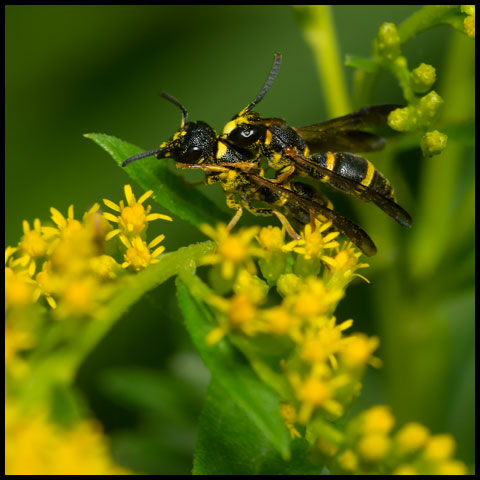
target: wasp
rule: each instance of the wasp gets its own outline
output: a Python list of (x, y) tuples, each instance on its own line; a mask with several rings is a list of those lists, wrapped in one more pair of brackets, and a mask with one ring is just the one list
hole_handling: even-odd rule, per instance
[(219, 140), (235, 147), (249, 151), (255, 159), (267, 158), (269, 167), (276, 171), (276, 182), (281, 183), (290, 176), (297, 176), (318, 180), (343, 193), (351, 194), (364, 201), (374, 203), (397, 222), (407, 228), (411, 226), (412, 220), (409, 214), (397, 203), (391, 183), (375, 168), (371, 162), (355, 153), (381, 150), (384, 146), (385, 140), (363, 129), (387, 123), (388, 113), (401, 106), (395, 105), (384, 105), (368, 106), (347, 115), (319, 123), (303, 127), (290, 127), (282, 118), (264, 118), (252, 110), (263, 98), (277, 76), (282, 57), (276, 53), (274, 63), (265, 85), (258, 96), (225, 125)]
[[(291, 223), (298, 228), (310, 222), (314, 227), (315, 219), (332, 222), (332, 227), (343, 233), (368, 256), (376, 254), (376, 247), (366, 232), (334, 210), (330, 201), (314, 187), (296, 179), (306, 177), (322, 181), (345, 193), (351, 193), (366, 201), (373, 201), (390, 215), (396, 211), (396, 216), (409, 225), (411, 220), (408, 214), (395, 203), (390, 183), (367, 160), (350, 153), (320, 153), (321, 149), (329, 145), (339, 147), (348, 145), (351, 152), (380, 149), (385, 141), (370, 133), (362, 131), (364, 127), (385, 122), (386, 116), (395, 106), (367, 107), (352, 114), (308, 127), (296, 128), (289, 127), (283, 119), (264, 119), (252, 110), (264, 97), (277, 75), (281, 59), (280, 55), (276, 55), (273, 67), (262, 89), (255, 99), (228, 123), (219, 137), (211, 126), (202, 121), (187, 122), (188, 112), (178, 100), (165, 92), (161, 95), (182, 111), (181, 127), (169, 140), (162, 143), (159, 148), (127, 158), (122, 167), (145, 157), (172, 158), (177, 162), (177, 167), (187, 169), (201, 169), (205, 171), (207, 184), (220, 183), (226, 195), (227, 206), (237, 211), (229, 224), (230, 229), (237, 223), (245, 209), (256, 215), (276, 215), (292, 238), (299, 238)], [(275, 178), (267, 178), (261, 161), (264, 156), (268, 160), (268, 165), (275, 173)]]

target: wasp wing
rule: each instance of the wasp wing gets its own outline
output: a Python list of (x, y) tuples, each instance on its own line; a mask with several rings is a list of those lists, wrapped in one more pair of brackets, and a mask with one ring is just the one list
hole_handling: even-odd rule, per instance
[(411, 227), (412, 219), (410, 215), (399, 205), (395, 202), (369, 187), (365, 186), (360, 183), (332, 171), (312, 161), (301, 155), (291, 155), (296, 164), (311, 171), (312, 170), (320, 172), (322, 176), (334, 178), (337, 185), (345, 185), (345, 189), (340, 189), (345, 192), (350, 191), (366, 201), (371, 201), (401, 225), (407, 228)]
[(312, 153), (331, 151), (346, 151), (355, 153), (360, 152), (374, 151), (382, 149), (385, 143), (384, 139), (372, 133), (361, 131), (363, 129), (386, 124), (389, 113), (394, 110), (402, 107), (399, 105), (390, 104), (382, 105), (368, 106), (346, 115), (308, 126), (300, 127), (295, 127), (296, 132), (306, 141), (309, 148)]
[(251, 181), (260, 187), (269, 189), (276, 195), (287, 199), (288, 202), (308, 212), (312, 212), (317, 217), (323, 217), (331, 221), (334, 228), (346, 236), (367, 256), (372, 256), (376, 254), (377, 250), (375, 245), (367, 233), (357, 225), (333, 210), (313, 200), (309, 199), (297, 194), (289, 189), (272, 182), (266, 178), (250, 173), (247, 175)]

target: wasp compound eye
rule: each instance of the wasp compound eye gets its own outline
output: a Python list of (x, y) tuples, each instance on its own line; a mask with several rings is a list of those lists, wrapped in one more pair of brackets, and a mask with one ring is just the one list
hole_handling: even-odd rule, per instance
[(263, 133), (264, 129), (259, 126), (253, 125), (241, 125), (233, 130), (228, 136), (228, 140), (236, 146), (243, 148), (247, 148), (251, 146), (260, 139)]
[(202, 156), (203, 152), (201, 147), (193, 145), (189, 147), (185, 153), (183, 154), (181, 158), (182, 162), (187, 163), (194, 163), (198, 161)]

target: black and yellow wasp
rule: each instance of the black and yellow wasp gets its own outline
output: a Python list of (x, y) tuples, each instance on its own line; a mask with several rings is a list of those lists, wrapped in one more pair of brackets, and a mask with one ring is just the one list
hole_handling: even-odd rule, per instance
[(248, 151), (256, 158), (267, 158), (269, 166), (276, 172), (276, 180), (283, 183), (290, 176), (299, 176), (319, 180), (344, 193), (352, 194), (365, 201), (372, 201), (402, 226), (410, 227), (412, 220), (409, 214), (396, 203), (393, 189), (389, 181), (366, 159), (353, 153), (373, 151), (383, 148), (385, 140), (361, 129), (386, 123), (388, 114), (400, 106), (394, 105), (368, 106), (350, 114), (324, 122), (304, 127), (291, 127), (281, 118), (263, 118), (252, 110), (261, 100), (277, 75), (282, 56), (276, 54), (274, 64), (264, 88), (254, 101), (248, 105), (224, 127), (219, 140)]
[[(159, 148), (136, 155), (125, 160), (123, 166), (145, 157), (154, 156), (158, 158), (172, 157), (180, 168), (205, 170), (207, 184), (220, 183), (226, 195), (227, 205), (237, 211), (229, 224), (230, 229), (237, 223), (245, 209), (256, 215), (276, 215), (292, 237), (299, 238), (291, 223), (298, 228), (317, 219), (332, 222), (332, 227), (343, 233), (368, 256), (376, 254), (376, 247), (366, 232), (352, 222), (335, 211), (330, 201), (313, 186), (297, 180), (302, 177), (321, 181), (342, 192), (352, 194), (365, 201), (372, 201), (403, 226), (411, 226), (411, 217), (396, 203), (390, 182), (367, 160), (351, 152), (378, 150), (383, 147), (384, 140), (361, 129), (384, 123), (390, 111), (398, 107), (394, 105), (369, 106), (345, 116), (310, 126), (297, 128), (289, 127), (282, 118), (263, 118), (252, 110), (264, 97), (277, 75), (281, 59), (281, 55), (276, 55), (272, 69), (262, 89), (255, 99), (228, 123), (220, 136), (206, 123), (201, 121), (187, 122), (187, 110), (177, 99), (165, 93), (161, 95), (179, 108), (182, 113), (181, 127), (171, 139), (161, 144)], [(267, 160), (269, 168), (275, 172), (275, 178), (266, 178), (262, 158)], [(347, 150), (341, 153), (330, 150)]]

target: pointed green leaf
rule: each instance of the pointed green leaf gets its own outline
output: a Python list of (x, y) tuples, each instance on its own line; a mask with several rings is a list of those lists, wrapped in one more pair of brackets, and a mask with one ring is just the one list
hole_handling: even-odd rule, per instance
[(313, 465), (308, 458), (308, 443), (303, 439), (298, 439), (292, 442), (292, 457), (287, 461), (275, 450), (262, 430), (248, 418), (219, 380), (213, 379), (207, 393), (206, 402), (200, 419), (200, 423), (194, 459), (193, 473), (197, 475), (315, 475), (322, 474), (322, 467)]
[[(148, 157), (125, 167), (131, 178), (146, 190), (154, 190), (154, 200), (173, 214), (198, 227), (201, 223), (215, 224), (220, 220), (229, 221), (229, 216), (207, 197), (198, 190), (187, 186), (180, 177), (174, 174), (168, 167), (166, 162), (153, 157)], [(84, 135), (96, 143), (109, 153), (119, 166), (127, 158), (142, 152), (140, 148), (109, 135), (92, 133)]]
[(183, 279), (177, 278), (177, 291), (179, 304), (185, 319), (186, 325), (198, 352), (216, 380), (229, 394), (235, 404), (240, 410), (262, 433), (271, 445), (280, 453), (283, 458), (288, 458), (290, 454), (290, 440), (289, 435), (280, 413), (280, 399), (278, 394), (260, 380), (255, 374), (245, 360), (231, 344), (225, 339), (212, 346), (207, 345), (205, 341), (206, 336), (215, 325), (210, 313), (197, 299), (206, 295), (208, 288), (199, 278), (191, 274), (181, 274)]

